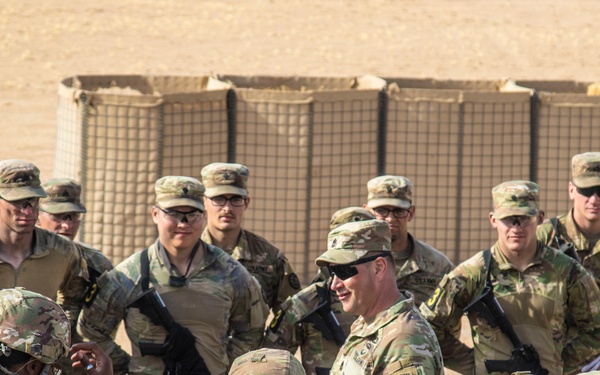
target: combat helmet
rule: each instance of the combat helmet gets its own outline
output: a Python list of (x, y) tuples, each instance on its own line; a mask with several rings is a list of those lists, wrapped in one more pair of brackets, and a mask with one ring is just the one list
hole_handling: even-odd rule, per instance
[(20, 351), (28, 354), (46, 364), (51, 364), (63, 357), (67, 356), (70, 345), (70, 323), (65, 313), (60, 306), (50, 299), (37, 293), (22, 288), (0, 290), (0, 355), (10, 356), (12, 350)]

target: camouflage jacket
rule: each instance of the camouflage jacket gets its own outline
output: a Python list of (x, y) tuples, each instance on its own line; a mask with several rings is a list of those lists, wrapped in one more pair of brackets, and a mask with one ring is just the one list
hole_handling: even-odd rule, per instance
[(444, 369), (440, 348), (434, 332), (415, 306), (413, 298), (410, 292), (402, 292), (403, 298), (388, 309), (379, 313), (372, 324), (367, 324), (361, 316), (353, 323), (351, 332), (345, 343), (339, 352), (331, 371), (331, 375), (390, 374), (410, 374), (429, 375), (444, 374)]
[[(170, 286), (169, 281), (171, 265), (164, 250), (160, 250), (156, 242), (148, 248), (150, 286), (156, 288), (173, 318), (192, 332), (196, 338), (196, 347), (213, 375), (224, 374), (237, 356), (259, 347), (267, 314), (267, 307), (263, 300), (258, 282), (234, 259), (219, 248), (206, 244), (199, 249), (205, 253), (202, 262), (190, 272), (185, 285), (180, 287)], [(115, 374), (134, 373), (162, 375), (164, 364), (159, 356), (141, 356), (138, 344), (141, 340), (160, 344), (164, 342), (167, 332), (162, 326), (154, 325), (147, 316), (142, 314), (138, 308), (127, 308), (142, 294), (140, 255), (139, 251), (118, 265), (113, 270), (102, 275), (98, 281), (99, 290), (90, 308), (85, 308), (78, 324), (78, 330), (82, 336), (98, 343), (112, 359)], [(132, 346), (132, 358), (114, 342), (113, 337), (122, 319)]]
[(307, 375), (316, 375), (316, 368), (330, 369), (340, 348), (333, 339), (327, 339), (324, 334), (311, 323), (300, 321), (316, 309), (320, 299), (317, 293), (317, 288), (323, 288), (329, 295), (332, 310), (345, 335), (348, 336), (352, 323), (356, 320), (356, 316), (344, 312), (335, 292), (330, 289), (324, 275), (320, 273), (318, 277), (320, 279), (284, 301), (280, 308), (269, 323), (267, 329), (263, 343), (264, 347), (288, 350), (294, 353), (300, 345), (302, 363)]
[[(249, 231), (242, 230), (238, 242), (231, 252), (230, 255), (241, 263), (260, 283), (269, 307), (275, 311), (286, 298), (298, 292), (301, 288), (299, 280), (287, 258), (280, 250), (265, 239)], [(208, 229), (205, 229), (202, 235), (202, 240), (209, 244), (213, 242)]]
[[(515, 270), (495, 244), (491, 250), (490, 273), (494, 294), (521, 341), (526, 344), (533, 344), (540, 356), (541, 363), (551, 374), (576, 373), (584, 363), (600, 354), (600, 292), (592, 277), (580, 264), (558, 251), (543, 245), (539, 240), (536, 254), (530, 265), (522, 272)], [(484, 363), (485, 359), (509, 359), (513, 348), (510, 341), (499, 327), (493, 327), (481, 316), (469, 315), (474, 344), (474, 352), (458, 340), (464, 308), (480, 295), (486, 284), (485, 262), (482, 251), (464, 262), (444, 278), (430, 299), (421, 306), (421, 311), (436, 331), (443, 353), (446, 367), (462, 373), (487, 374)], [(576, 338), (568, 343), (566, 318), (567, 314), (571, 314), (577, 323), (578, 333)]]
[(452, 270), (454, 266), (447, 256), (429, 245), (416, 239), (408, 233), (410, 243), (412, 244), (413, 250), (410, 258), (403, 261), (396, 259), (396, 277), (398, 289), (410, 291), (413, 295), (415, 300), (415, 305), (418, 306), (429, 298), (443, 277)]
[(0, 260), (0, 288), (13, 288), (19, 286), (48, 297), (56, 301), (66, 312), (72, 327), (74, 329), (88, 285), (88, 276), (86, 263), (80, 252), (70, 240), (55, 233), (36, 227), (34, 231), (34, 245), (31, 255), (23, 261), (18, 270), (11, 265)]
[[(578, 229), (573, 218), (573, 208), (568, 213), (558, 216), (557, 221), (558, 237), (565, 241), (573, 243), (578, 256), (584, 266), (593, 276), (597, 284), (600, 286), (600, 240), (595, 244), (594, 248), (590, 248), (590, 245), (585, 237)], [(559, 248), (555, 238), (556, 234), (549, 220), (547, 220), (537, 228), (537, 238), (549, 246)]]

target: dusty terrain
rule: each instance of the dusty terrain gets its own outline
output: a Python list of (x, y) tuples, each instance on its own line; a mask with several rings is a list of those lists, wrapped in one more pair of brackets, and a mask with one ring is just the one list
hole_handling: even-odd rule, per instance
[(57, 85), (62, 77), (78, 74), (122, 74), (207, 75), (211, 73), (254, 75), (356, 76), (370, 74), (381, 76), (449, 79), (490, 80), (511, 77), (515, 79), (577, 80), (589, 82), (600, 80), (600, 3), (596, 0), (558, 0), (530, 1), (496, 0), (374, 0), (370, 1), (260, 0), (255, 1), (221, 0), (201, 1), (195, 0), (61, 1), (5, 0), (0, 3), (0, 124), (2, 143), (0, 159), (15, 158), (29, 159), (40, 167), (43, 179), (52, 177), (54, 167)]
[(84, 0), (75, 2), (22, 0), (0, 2), (0, 53), (2, 64), (0, 87), (0, 126), (4, 147), (0, 148), (0, 159), (19, 157), (31, 160), (41, 168), (43, 178), (52, 177), (56, 120), (57, 84), (62, 77), (78, 74), (113, 74), (206, 75), (211, 73), (242, 74), (349, 76), (368, 74), (397, 77), (425, 77), (451, 79), (569, 79), (587, 81), (600, 80), (600, 24), (597, 16), (600, 12), (600, 2), (593, 0), (503, 1), (453, 0), (401, 1), (383, 0), (361, 1), (268, 0), (248, 1), (225, 0), (213, 1)]

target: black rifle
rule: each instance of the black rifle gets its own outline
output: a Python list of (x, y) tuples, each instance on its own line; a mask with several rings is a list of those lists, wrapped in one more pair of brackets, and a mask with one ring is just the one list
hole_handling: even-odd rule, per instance
[(511, 358), (507, 360), (484, 360), (487, 371), (491, 373), (496, 372), (505, 372), (512, 373), (518, 371), (530, 371), (531, 374), (540, 375), (548, 375), (549, 372), (541, 366), (539, 355), (536, 350), (532, 345), (522, 343), (493, 293), (492, 287), (488, 284), (480, 295), (464, 309), (464, 312), (470, 314), (475, 312), (488, 321), (493, 328), (498, 327), (510, 340), (513, 346)]
[(305, 322), (312, 323), (324, 336), (328, 340), (334, 340), (338, 346), (342, 346), (346, 339), (346, 337), (342, 329), (331, 308), (329, 289), (325, 287), (317, 286), (316, 287), (317, 294), (319, 298), (319, 302), (314, 310), (303, 317), (299, 322)]
[(555, 240), (560, 251), (564, 252), (564, 253), (578, 262), (581, 263), (581, 261), (574, 246), (573, 242), (567, 242), (560, 237), (558, 231), (558, 220), (555, 216), (549, 219), (549, 220), (553, 228), (555, 236)]
[(195, 344), (195, 338), (190, 330), (175, 322), (157, 291), (153, 287), (148, 289), (137, 299), (127, 306), (138, 308), (142, 314), (146, 315), (150, 319), (153, 324), (163, 326), (169, 333), (162, 344), (144, 341), (137, 342), (142, 356), (148, 355), (161, 356), (166, 366), (163, 374), (168, 375), (185, 375), (189, 374), (204, 375), (211, 375), (203, 359), (197, 350)]

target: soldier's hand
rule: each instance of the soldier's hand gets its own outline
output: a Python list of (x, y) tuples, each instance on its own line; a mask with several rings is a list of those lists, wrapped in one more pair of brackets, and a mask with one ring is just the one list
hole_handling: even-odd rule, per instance
[(112, 361), (96, 343), (92, 342), (83, 342), (72, 345), (70, 349), (72, 363), (73, 368), (81, 368), (85, 369), (88, 375), (113, 375)]

